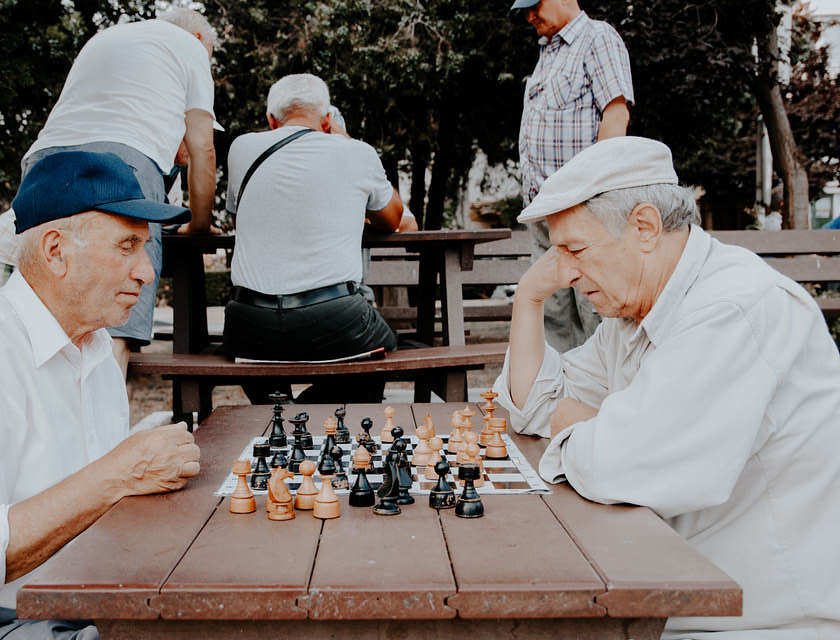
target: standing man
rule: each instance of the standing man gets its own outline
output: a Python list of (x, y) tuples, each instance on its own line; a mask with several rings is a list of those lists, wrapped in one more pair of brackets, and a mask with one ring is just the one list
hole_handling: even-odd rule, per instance
[[(590, 19), (579, 7), (577, 0), (516, 0), (510, 10), (523, 10), (539, 36), (540, 57), (526, 86), (519, 142), (523, 203), (527, 207), (541, 188), (544, 180), (581, 151), (599, 140), (625, 135), (629, 117), (628, 105), (634, 101), (628, 52), (618, 33), (607, 23)], [(545, 305), (546, 332), (549, 344), (562, 353), (584, 342), (594, 331), (601, 319), (586, 298), (576, 294), (574, 289), (560, 289)], [(551, 246), (545, 221), (531, 225), (533, 259), (535, 260)]]
[[(188, 186), (192, 220), (180, 230), (187, 233), (219, 232), (211, 224), (216, 178), (216, 162), (213, 135), (213, 109), (214, 87), (209, 64), (216, 36), (205, 18), (193, 10), (175, 8), (156, 19), (116, 25), (97, 34), (87, 42), (74, 62), (60, 96), (37, 139), (21, 161), (23, 178), (40, 159), (57, 152), (75, 150), (116, 154), (133, 169), (147, 199), (164, 203), (166, 194), (163, 177), (171, 169), (182, 139), (189, 155)], [(109, 329), (118, 362), (125, 374), (130, 348), (150, 343), (152, 335), (154, 301), (162, 262), (160, 225), (150, 224), (151, 241), (145, 246), (156, 273), (153, 281), (146, 285), (126, 325)]]
[(147, 200), (130, 168), (116, 155), (74, 151), (52, 155), (35, 165), (24, 180), (13, 203), (19, 242), (18, 268), (0, 291), (0, 404), (0, 568), (5, 580), (0, 589), (0, 638), (7, 640), (51, 639), (64, 640), (91, 640), (99, 637), (94, 627), (79, 621), (24, 621), (15, 618), (16, 592), (30, 573), (125, 496), (157, 493), (179, 489), (199, 471), (199, 450), (183, 422), (129, 434), (129, 409), (125, 384), (111, 351), (111, 339), (103, 327), (124, 324), (143, 287), (155, 277), (143, 245), (149, 239), (149, 222), (165, 222), (188, 215), (188, 210)]
[[(394, 351), (398, 341), (381, 315), (366, 300), (360, 285), (363, 273), (361, 243), (366, 218), (373, 228), (393, 233), (400, 225), (403, 207), (399, 194), (390, 184), (374, 147), (352, 138), (332, 119), (328, 89), (323, 80), (309, 73), (284, 76), (271, 87), (267, 100), (267, 118), (270, 130), (244, 134), (232, 142), (228, 158), (229, 177), (226, 208), (236, 216), (237, 240), (231, 267), (232, 297), (225, 310), (224, 345), (230, 355), (268, 360), (324, 360), (349, 356), (379, 348)], [(303, 392), (306, 402), (381, 402), (385, 379), (375, 384), (353, 376), (332, 376), (333, 381), (320, 383)], [(242, 385), (252, 402), (268, 402), (267, 393), (278, 388), (277, 382), (266, 378)], [(260, 162), (267, 149), (275, 150)]]

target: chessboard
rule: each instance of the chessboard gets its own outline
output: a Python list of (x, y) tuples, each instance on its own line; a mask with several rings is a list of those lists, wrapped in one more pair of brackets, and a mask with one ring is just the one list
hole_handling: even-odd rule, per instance
[[(507, 458), (500, 459), (482, 458), (484, 484), (475, 488), (481, 495), (498, 494), (547, 494), (551, 492), (512, 440), (505, 434), (500, 434), (508, 450)], [(428, 494), (437, 482), (437, 477), (430, 479), (425, 478), (425, 468), (411, 465), (412, 482), (411, 494)], [(377, 471), (382, 468), (384, 458), (382, 442), (377, 436), (378, 451), (372, 458), (374, 472), (367, 471), (368, 481), (375, 490), (382, 484), (382, 473)], [(457, 479), (458, 469), (456, 462), (456, 454), (447, 450), (448, 438), (443, 435), (444, 453), (451, 466), (451, 470), (446, 479), (454, 491), (460, 489)], [(339, 444), (343, 451), (342, 464), (351, 486), (354, 480), (351, 458), (355, 444)], [(307, 459), (318, 462), (326, 436), (313, 434), (313, 448), (305, 450)], [(237, 477), (231, 472), (215, 492), (218, 497), (232, 495), (237, 483)], [(244, 448), (239, 459), (250, 460), (254, 469), (253, 445), (267, 442), (266, 437), (254, 437)], [(285, 482), (294, 494), (303, 478), (299, 473)], [(412, 452), (419, 442), (416, 436), (404, 436)], [(335, 494), (349, 494), (349, 489), (336, 489)], [(266, 494), (266, 490), (251, 489), (255, 495)], [(384, 443), (384, 455), (388, 452), (391, 443)], [(314, 478), (316, 485), (320, 487), (320, 479), (316, 472)]]

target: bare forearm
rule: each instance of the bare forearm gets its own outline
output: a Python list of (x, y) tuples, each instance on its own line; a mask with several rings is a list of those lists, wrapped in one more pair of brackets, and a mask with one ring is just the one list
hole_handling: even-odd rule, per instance
[(509, 374), (511, 398), (518, 408), (523, 408), (543, 361), (545, 345), (544, 326), (544, 306), (542, 302), (523, 295), (518, 291), (514, 301), (510, 332)]
[(209, 231), (212, 221), (211, 216), (215, 194), (216, 172), (216, 160), (215, 149), (211, 147), (196, 155), (192, 155), (188, 169), (189, 206), (192, 213), (192, 219), (190, 225), (191, 231), (200, 232)]
[(72, 539), (93, 523), (124, 495), (122, 483), (117, 480), (105, 481), (99, 480), (95, 462), (55, 485), (38, 494), (11, 507), (8, 514), (10, 538), (6, 553), (6, 582), (10, 582), (36, 568)]

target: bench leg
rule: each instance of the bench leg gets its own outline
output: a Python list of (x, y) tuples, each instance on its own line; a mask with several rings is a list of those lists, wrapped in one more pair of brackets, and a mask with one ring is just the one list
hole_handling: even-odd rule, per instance
[(418, 374), (414, 386), (414, 403), (427, 403), (431, 401), (431, 394), (434, 381), (430, 375)]
[(193, 413), (198, 412), (198, 423), (202, 422), (212, 411), (212, 396), (213, 384), (192, 379), (175, 379), (173, 382), (172, 402), (173, 422), (182, 421), (186, 422), (191, 432), (193, 427)]
[(444, 373), (435, 391), (446, 402), (467, 402), (467, 376), (466, 371), (460, 370), (454, 370)]

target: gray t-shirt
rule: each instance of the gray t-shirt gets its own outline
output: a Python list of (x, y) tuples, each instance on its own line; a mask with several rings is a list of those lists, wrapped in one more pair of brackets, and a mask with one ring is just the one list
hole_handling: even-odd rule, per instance
[(264, 161), (249, 180), (240, 204), (236, 200), (242, 179), (253, 162), (264, 150), (302, 127), (288, 126), (271, 131), (245, 134), (237, 138), (231, 146), (228, 158), (229, 177), (226, 209), (236, 215), (236, 246), (232, 263), (232, 284), (269, 294), (289, 294), (348, 281), (359, 282), (362, 278), (361, 239), (367, 210), (381, 210), (391, 201), (393, 190), (375, 150), (364, 142), (321, 132), (309, 133), (281, 148)]

